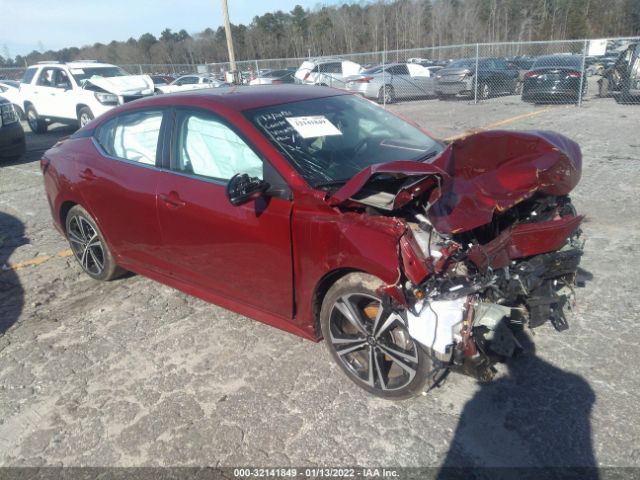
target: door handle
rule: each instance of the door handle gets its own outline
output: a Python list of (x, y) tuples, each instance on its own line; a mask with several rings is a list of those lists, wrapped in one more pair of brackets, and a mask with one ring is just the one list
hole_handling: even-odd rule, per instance
[(164, 203), (172, 207), (178, 208), (186, 206), (186, 202), (182, 201), (179, 196), (177, 192), (173, 191), (168, 194), (160, 194), (159, 197)]
[(89, 181), (93, 181), (97, 179), (98, 177), (94, 174), (93, 173), (91, 169), (88, 168), (84, 170), (78, 175), (83, 179)]

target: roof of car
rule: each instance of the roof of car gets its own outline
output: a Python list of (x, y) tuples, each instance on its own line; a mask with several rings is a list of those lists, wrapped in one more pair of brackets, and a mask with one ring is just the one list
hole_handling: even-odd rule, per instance
[(52, 66), (67, 66), (70, 68), (92, 68), (115, 67), (115, 65), (111, 64), (97, 62), (91, 61), (75, 61), (69, 62), (47, 61), (43, 61), (33, 65), (29, 66), (29, 68), (43, 67)]
[(281, 85), (276, 87), (269, 85), (257, 86), (243, 86), (200, 89), (186, 92), (179, 92), (150, 97), (136, 101), (137, 106), (146, 101), (152, 104), (165, 103), (178, 104), (181, 99), (190, 100), (194, 98), (201, 98), (203, 103), (214, 102), (236, 111), (241, 111), (300, 101), (344, 95), (351, 95), (351, 93), (331, 88), (312, 85)]

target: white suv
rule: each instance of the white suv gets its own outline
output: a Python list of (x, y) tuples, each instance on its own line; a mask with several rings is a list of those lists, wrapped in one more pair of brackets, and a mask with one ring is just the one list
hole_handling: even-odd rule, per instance
[(45, 133), (50, 122), (59, 122), (82, 127), (94, 118), (120, 104), (146, 96), (154, 94), (153, 80), (147, 75), (132, 76), (118, 66), (94, 62), (41, 62), (27, 69), (20, 85), (20, 93), (22, 104), (29, 126), (34, 133)]
[(345, 84), (343, 78), (360, 73), (362, 69), (361, 65), (354, 62), (337, 58), (321, 58), (317, 59), (311, 59), (302, 63), (302, 64), (295, 73), (296, 83), (330, 86), (340, 88), (344, 88)]

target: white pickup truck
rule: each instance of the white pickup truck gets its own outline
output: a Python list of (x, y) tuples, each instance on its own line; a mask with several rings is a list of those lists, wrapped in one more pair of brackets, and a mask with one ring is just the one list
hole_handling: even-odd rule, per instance
[(20, 93), (22, 104), (30, 129), (35, 133), (45, 133), (50, 123), (58, 122), (82, 127), (94, 118), (116, 106), (135, 99), (154, 94), (153, 80), (147, 75), (130, 75), (118, 66), (94, 62), (41, 62), (27, 69), (20, 85)]

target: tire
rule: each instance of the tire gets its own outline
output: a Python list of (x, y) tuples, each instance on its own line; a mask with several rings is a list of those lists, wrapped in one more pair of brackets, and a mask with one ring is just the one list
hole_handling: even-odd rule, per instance
[(521, 81), (517, 81), (513, 90), (511, 93), (514, 95), (520, 95), (522, 92), (523, 83)]
[(609, 80), (604, 77), (599, 80), (598, 81), (598, 96), (602, 98), (608, 97), (609, 95)]
[(376, 290), (382, 282), (369, 274), (353, 273), (340, 278), (328, 291), (323, 301), (320, 316), (320, 326), (327, 348), (336, 362), (351, 380), (366, 391), (381, 398), (396, 400), (410, 398), (423, 392), (427, 384), (432, 385), (434, 380), (433, 362), (424, 349), (410, 337), (401, 314), (384, 309)]
[(65, 232), (74, 256), (86, 274), (95, 280), (104, 281), (112, 280), (124, 274), (125, 270), (118, 267), (104, 239), (95, 222), (85, 209), (77, 205), (69, 210), (65, 223)]
[(486, 82), (481, 82), (478, 87), (477, 94), (478, 99), (482, 100), (486, 100), (491, 97), (492, 91), (490, 85)]
[(42, 134), (47, 132), (48, 126), (46, 122), (41, 118), (39, 116), (34, 106), (33, 105), (29, 105), (26, 110), (25, 114), (27, 119), (28, 124), (32, 132), (36, 134)]
[(82, 128), (92, 120), (94, 119), (94, 115), (88, 107), (82, 107), (78, 112), (78, 122), (79, 128)]
[(395, 102), (395, 93), (393, 87), (390, 85), (385, 85), (380, 88), (378, 93), (377, 100), (378, 104), (384, 104), (382, 103), (390, 104)]
[(439, 101), (444, 101), (453, 99), (457, 96), (454, 94), (445, 94), (439, 93), (436, 95)]
[(19, 105), (13, 104), (15, 110), (18, 116), (18, 119), (21, 121), (26, 119), (25, 113)]

